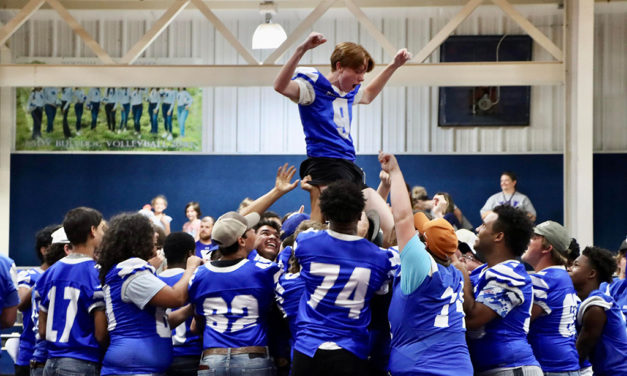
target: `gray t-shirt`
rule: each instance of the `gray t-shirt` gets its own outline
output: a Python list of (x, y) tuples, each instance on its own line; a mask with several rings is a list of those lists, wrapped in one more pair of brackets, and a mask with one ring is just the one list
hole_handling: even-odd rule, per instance
[(138, 308), (143, 309), (149, 302), (166, 284), (149, 270), (143, 270), (145, 271), (140, 271), (127, 279), (123, 284), (121, 294), (122, 301), (135, 304)]
[(510, 205), (514, 207), (519, 208), (536, 217), (536, 210), (527, 196), (517, 191), (515, 191), (513, 195), (508, 195), (502, 192), (498, 192), (490, 196), (480, 211), (481, 214), (494, 209), (496, 206), (503, 205)]

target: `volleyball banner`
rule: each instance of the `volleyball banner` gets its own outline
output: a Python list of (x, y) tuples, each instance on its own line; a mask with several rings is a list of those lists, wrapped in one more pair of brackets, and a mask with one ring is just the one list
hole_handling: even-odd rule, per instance
[(202, 148), (202, 89), (198, 88), (77, 88), (37, 87), (31, 89), (17, 88), (16, 135), (15, 150), (20, 151), (152, 151), (158, 152), (173, 151), (200, 152)]

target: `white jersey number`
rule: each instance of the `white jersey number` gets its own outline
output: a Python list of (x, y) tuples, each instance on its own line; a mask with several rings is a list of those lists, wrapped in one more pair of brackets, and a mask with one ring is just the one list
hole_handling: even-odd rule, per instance
[(334, 116), (333, 120), (336, 126), (336, 129), (341, 137), (345, 139), (349, 139), (350, 131), (350, 121), (348, 105), (347, 99), (340, 97), (335, 99), (332, 103), (333, 107), (333, 112)]
[[(69, 300), (69, 302), (64, 316), (65, 320), (64, 327), (61, 337), (58, 341), (60, 343), (67, 343), (69, 339), (70, 334), (77, 312), (77, 305), (80, 293), (79, 289), (68, 286), (64, 287), (64, 300)], [(56, 286), (52, 286), (48, 294), (50, 311), (47, 317), (46, 328), (46, 340), (57, 343), (58, 331), (52, 329), (55, 315)], [(61, 317), (63, 317), (63, 313), (61, 313)]]
[[(236, 332), (251, 326), (256, 323), (259, 314), (258, 303), (257, 299), (251, 295), (239, 295), (234, 297), (230, 303), (230, 307), (222, 297), (210, 297), (205, 299), (203, 305), (203, 311), (206, 318), (206, 325), (211, 328), (221, 333), (230, 332)], [(242, 316), (236, 318), (227, 316)]]
[[(352, 319), (359, 319), (362, 308), (363, 309), (371, 273), (371, 269), (360, 267), (356, 267), (342, 290), (338, 295), (334, 303), (337, 306), (344, 308), (349, 308), (349, 312), (348, 317)], [(324, 277), (322, 283), (317, 287), (307, 303), (311, 308), (316, 309), (319, 303), (323, 300), (335, 283), (339, 275), (340, 269), (339, 265), (312, 262), (310, 266), (310, 274)]]
[(564, 337), (573, 337), (576, 333), (575, 322), (575, 318), (577, 311), (579, 299), (576, 294), (572, 293), (573, 294), (566, 294), (563, 301), (562, 311), (562, 315), (560, 320), (559, 329), (559, 333)]
[[(450, 298), (449, 303), (444, 305), (441, 310), (440, 314), (436, 315), (434, 323), (434, 327), (445, 328), (449, 327), (449, 313), (452, 305), (455, 304), (455, 308), (457, 312), (463, 313), (463, 290), (456, 292), (449, 286), (444, 292), (440, 298), (443, 299)], [(465, 320), (462, 320), (463, 325), (465, 328)], [(463, 281), (461, 283), (463, 286)]]

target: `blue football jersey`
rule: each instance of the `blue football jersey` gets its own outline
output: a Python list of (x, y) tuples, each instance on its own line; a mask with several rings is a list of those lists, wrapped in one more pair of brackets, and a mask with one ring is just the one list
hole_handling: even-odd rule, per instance
[(331, 84), (324, 75), (314, 68), (297, 68), (293, 79), (301, 79), (311, 85), (315, 94), (314, 102), (307, 105), (299, 104), (299, 110), (305, 136), (307, 153), (308, 157), (323, 157), (345, 159), (355, 161), (355, 150), (350, 132), (351, 123), (353, 115), (352, 108), (360, 88), (359, 84), (351, 91), (345, 94), (341, 94)]
[[(466, 332), (463, 308), (463, 287), (464, 281), (461, 272), (451, 265), (445, 266), (437, 263), (429, 253), (430, 270), (422, 283), (410, 294), (403, 293), (401, 286), (402, 265), (394, 281), (393, 293), (388, 314), (392, 334), (389, 370), (392, 375), (410, 375), (421, 374), (451, 376), (451, 369), (455, 369), (455, 375), (473, 375), (473, 370), (467, 347), (465, 333)], [(420, 241), (415, 236), (407, 246), (422, 248), (417, 251), (427, 252)], [(403, 252), (411, 251), (406, 246)]]
[(295, 245), (295, 255), (301, 266), (300, 278), (304, 280), (305, 290), (300, 301), (297, 319), (298, 331), (294, 349), (312, 358), (321, 345), (331, 342), (364, 360), (368, 355), (368, 346), (369, 338), (367, 328), (371, 318), (370, 301), (374, 293), (382, 289), (387, 290), (387, 282), (391, 279), (399, 263), (398, 253), (392, 250), (381, 249), (364, 238), (338, 233), (331, 230), (311, 231), (300, 233)]
[[(607, 290), (606, 294), (610, 295), (613, 298), (625, 317), (627, 318), (627, 279), (618, 279), (618, 278), (613, 281), (613, 283), (607, 286)], [(600, 290), (604, 291), (601, 287)]]
[(41, 302), (41, 297), (37, 294), (38, 283), (41, 279), (40, 277), (33, 287), (31, 295), (31, 316), (30, 320), (32, 321), (32, 331), (35, 338), (35, 343), (32, 356), (32, 360), (41, 363), (45, 363), (48, 358), (47, 343), (45, 339), (40, 338), (38, 329), (39, 323), (39, 306)]
[[(15, 364), (22, 366), (29, 366), (34, 350), (36, 341), (35, 332), (37, 328), (33, 323), (32, 316), (33, 306), (23, 312), (23, 330), (20, 337), (19, 348)], [(43, 271), (40, 267), (27, 270), (23, 270), (18, 273), (18, 288), (25, 288), (32, 289), (35, 284), (43, 272)], [(31, 301), (32, 299), (32, 292), (31, 294)]]
[(627, 375), (627, 331), (625, 328), (625, 318), (612, 297), (604, 293), (600, 288), (591, 292), (587, 298), (581, 304), (577, 316), (577, 324), (580, 329), (585, 311), (592, 306), (598, 306), (604, 309), (607, 319), (602, 334), (589, 357), (595, 376), (623, 375)]
[(19, 301), (16, 284), (17, 282), (17, 272), (15, 264), (12, 259), (3, 255), (0, 255), (0, 312), (6, 307), (12, 307), (18, 305)]
[(204, 244), (200, 240), (196, 241), (196, 249), (195, 254), (196, 256), (201, 258), (204, 260), (208, 260), (211, 252), (218, 248), (218, 245), (212, 242), (209, 244)]
[[(191, 317), (172, 330), (172, 342), (174, 347), (173, 352), (173, 357), (184, 356), (200, 356), (202, 351), (200, 337), (199, 335), (190, 333), (190, 328), (193, 318)], [(167, 269), (159, 274), (159, 278), (170, 286), (174, 286), (181, 278), (184, 272), (184, 269), (178, 268)]]
[(533, 285), (534, 303), (542, 308), (543, 314), (538, 317), (531, 323), (528, 336), (528, 340), (541, 367), (544, 372), (563, 372), (579, 370), (579, 357), (575, 346), (576, 338), (575, 318), (580, 301), (573, 286), (572, 281), (564, 266), (555, 266), (546, 268), (539, 272), (530, 275)]
[(37, 283), (36, 292), (41, 299), (39, 307), (40, 311), (47, 312), (46, 337), (49, 355), (52, 358), (65, 357), (78, 359), (93, 362), (100, 362), (102, 351), (94, 336), (94, 321), (92, 315), (92, 310), (104, 308), (103, 294), (98, 278), (98, 272), (95, 262), (91, 257), (77, 253), (73, 253), (57, 262), (44, 272)]
[(293, 249), (290, 245), (281, 250), (277, 257), (277, 263), (282, 272), (286, 273), (289, 267), (289, 260), (291, 256)]
[(523, 264), (515, 260), (508, 260), (491, 267), (485, 264), (472, 271), (471, 276), (476, 301), (485, 305), (497, 313), (498, 317), (491, 321), (479, 330), (469, 331), (468, 338), (468, 346), (475, 371), (479, 372), (497, 368), (525, 366), (539, 366), (527, 339), (530, 321), (530, 316), (533, 300), (533, 291), (531, 279), (527, 273)]
[(276, 285), (276, 297), (277, 303), (284, 316), (287, 320), (290, 328), (292, 342), (295, 340), (298, 327), (296, 320), (301, 298), (304, 292), (305, 284), (300, 276), (300, 272), (295, 273), (283, 272), (282, 273)]
[(139, 258), (131, 258), (117, 264), (107, 273), (104, 288), (110, 343), (102, 363), (102, 375), (116, 374), (163, 373), (170, 365), (172, 358), (172, 349), (171, 330), (169, 326), (165, 309), (147, 304), (153, 295), (145, 298), (145, 306), (139, 307), (134, 302), (124, 298), (129, 282), (138, 277), (148, 274), (153, 277), (158, 284), (166, 285), (155, 274), (155, 269), (147, 262)]
[(263, 346), (267, 345), (268, 315), (274, 299), (274, 286), (278, 273), (278, 266), (274, 263), (266, 261), (252, 261), (248, 258), (241, 260), (233, 265), (222, 267), (207, 263), (198, 268), (190, 281), (189, 290), (189, 301), (195, 305), (195, 313), (205, 318), (205, 323), (203, 333), (203, 349), (215, 347), (221, 348), (253, 346)]

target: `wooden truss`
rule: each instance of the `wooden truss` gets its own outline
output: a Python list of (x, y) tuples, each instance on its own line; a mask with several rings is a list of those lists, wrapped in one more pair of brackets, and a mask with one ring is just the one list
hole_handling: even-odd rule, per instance
[[(353, 0), (320, 0), (308, 16), (296, 27), (282, 44), (263, 61), (258, 61), (252, 54), (231, 32), (203, 0), (174, 0), (162, 15), (142, 37), (116, 62), (89, 34), (58, 0), (29, 0), (12, 20), (0, 28), (0, 46), (4, 45), (17, 29), (44, 4), (48, 3), (97, 56), (102, 65), (32, 65), (28, 64), (0, 65), (0, 86), (53, 86), (57, 85), (102, 86), (269, 86), (280, 67), (276, 63), (289, 49), (304, 38), (304, 34), (333, 6), (343, 5), (351, 12), (364, 28), (381, 46), (388, 55), (393, 56), (399, 47), (391, 43)], [(500, 8), (554, 58), (554, 62), (449, 63), (424, 64), (424, 62), (484, 0), (470, 0), (414, 57), (409, 63), (394, 76), (390, 84), (407, 86), (424, 85), (450, 85), (461, 86), (492, 85), (561, 85), (565, 82), (564, 52), (523, 16), (506, 0), (489, 0)], [(201, 13), (242, 57), (248, 64), (240, 65), (147, 66), (134, 64), (138, 58), (190, 2)]]

